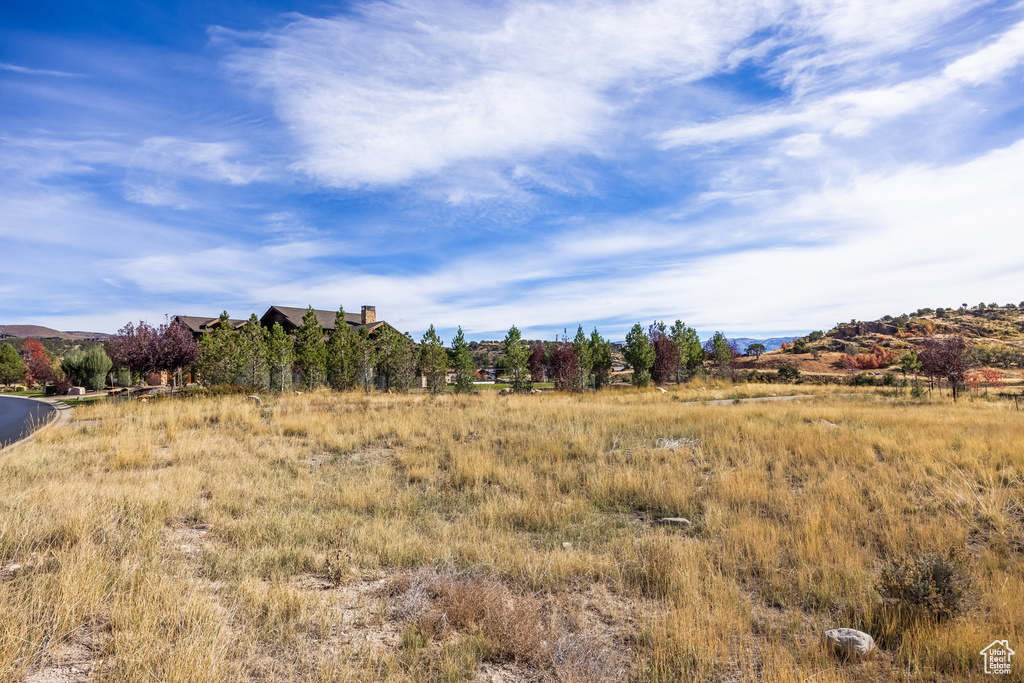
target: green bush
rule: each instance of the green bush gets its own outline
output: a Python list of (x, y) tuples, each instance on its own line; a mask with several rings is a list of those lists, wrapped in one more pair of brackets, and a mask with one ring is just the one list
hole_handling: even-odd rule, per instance
[(955, 617), (968, 611), (971, 607), (975, 598), (974, 579), (969, 557), (962, 551), (951, 549), (946, 555), (928, 554), (916, 557), (905, 557), (885, 568), (876, 587), (884, 602), (905, 616), (932, 618), (939, 621)]
[(875, 378), (867, 373), (862, 372), (851, 378), (851, 384), (854, 386), (875, 386), (876, 384)]
[(780, 382), (784, 382), (797, 381), (800, 376), (800, 371), (795, 366), (788, 364), (782, 364), (777, 371), (777, 377)]
[(791, 349), (792, 353), (799, 354), (808, 353), (809, 351), (807, 339), (801, 338), (795, 340)]

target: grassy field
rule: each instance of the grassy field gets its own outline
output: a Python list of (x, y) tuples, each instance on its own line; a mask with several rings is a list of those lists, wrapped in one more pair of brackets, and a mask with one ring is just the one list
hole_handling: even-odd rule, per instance
[[(266, 397), (261, 407), (234, 396), (77, 408), (70, 427), (43, 430), (35, 440), (0, 455), (0, 680), (71, 681), (655, 680), (757, 681), (982, 680), (980, 650), (998, 637), (1020, 651), (1024, 641), (1024, 414), (996, 400), (901, 399), (872, 389), (744, 385), (639, 391), (627, 389), (588, 395), (376, 395), (315, 393)], [(952, 550), (973, 577), (975, 603), (965, 614), (941, 622), (884, 603), (876, 587), (889, 563)], [(879, 653), (865, 662), (840, 662), (821, 644), (824, 630), (844, 626), (866, 630), (879, 642)], [(813, 392), (814, 399), (704, 406), (699, 399)], [(686, 517), (691, 526), (660, 526), (661, 517)], [(1010, 678), (1022, 681), (1023, 659)]]

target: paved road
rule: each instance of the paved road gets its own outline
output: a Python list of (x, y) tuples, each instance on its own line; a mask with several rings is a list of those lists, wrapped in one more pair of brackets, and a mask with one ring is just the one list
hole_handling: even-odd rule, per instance
[(48, 404), (24, 398), (7, 396), (0, 396), (0, 448), (19, 440), (27, 435), (36, 428), (45, 424), (51, 419), (56, 411), (54, 407)]

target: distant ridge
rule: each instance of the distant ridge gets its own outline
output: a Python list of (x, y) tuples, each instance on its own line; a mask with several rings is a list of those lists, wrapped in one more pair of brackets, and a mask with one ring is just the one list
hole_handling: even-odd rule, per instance
[(94, 339), (98, 338), (102, 340), (113, 336), (108, 333), (81, 331), (62, 331), (39, 325), (0, 325), (0, 334), (5, 334), (20, 338), (38, 338), (42, 339), (56, 337), (72, 340)]
[(744, 353), (748, 347), (755, 343), (760, 343), (764, 345), (766, 351), (772, 351), (780, 349), (783, 343), (789, 343), (799, 337), (776, 337), (774, 338), (761, 339), (749, 338), (731, 338), (730, 341), (734, 342), (737, 346), (737, 350)]

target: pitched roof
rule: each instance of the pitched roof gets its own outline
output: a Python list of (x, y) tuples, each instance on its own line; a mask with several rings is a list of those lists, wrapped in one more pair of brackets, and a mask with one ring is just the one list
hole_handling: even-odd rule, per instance
[[(280, 306), (271, 306), (261, 319), (261, 321), (273, 310), (280, 312), (297, 328), (303, 324), (303, 317), (309, 309), (305, 308)], [(331, 311), (314, 309), (318, 322), (325, 331), (332, 331), (335, 327), (336, 311)], [(345, 320), (351, 329), (363, 327), (361, 313), (353, 313), (345, 312)], [(383, 320), (378, 320), (365, 326), (372, 331), (385, 324)]]
[[(219, 320), (219, 316), (210, 317), (202, 316), (194, 316), (176, 315), (173, 319), (180, 319), (195, 333), (205, 332), (206, 326)], [(230, 319), (229, 321), (233, 327), (237, 327), (249, 321), (243, 319)]]

